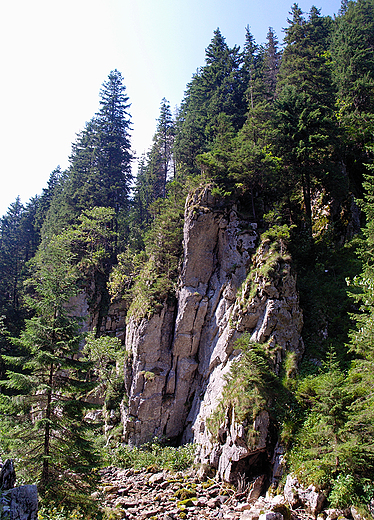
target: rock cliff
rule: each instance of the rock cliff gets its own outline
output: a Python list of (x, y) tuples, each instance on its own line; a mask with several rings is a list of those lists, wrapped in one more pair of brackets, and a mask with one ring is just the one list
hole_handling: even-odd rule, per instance
[(271, 432), (271, 421), (265, 409), (257, 415), (252, 426), (258, 434), (255, 446), (247, 445), (245, 427), (235, 420), (235, 410), (231, 411), (223, 426), (225, 432), (220, 441), (213, 442), (206, 421), (219, 402), (225, 382), (225, 376), (240, 353), (234, 349), (234, 343), (244, 332), (249, 333), (252, 341), (278, 347), (273, 370), (278, 371), (284, 353), (289, 350), (295, 352), (297, 358), (303, 351), (301, 335), (303, 321), (298, 302), (295, 278), (292, 273), (289, 259), (283, 255), (274, 256), (269, 244), (263, 242), (255, 255), (258, 238), (256, 224), (241, 217), (236, 208), (214, 198), (209, 188), (205, 187), (195, 191), (186, 201), (184, 232), (184, 254), (176, 300), (173, 304), (165, 301), (161, 311), (141, 320), (128, 316), (125, 344), (128, 355), (125, 379), (129, 403), (122, 409), (125, 441), (136, 446), (156, 436), (164, 436), (177, 442), (194, 441), (200, 445), (199, 459), (216, 467), (224, 480), (234, 481), (239, 471), (245, 474), (252, 465), (261, 474), (261, 465), (278, 467), (282, 451)]

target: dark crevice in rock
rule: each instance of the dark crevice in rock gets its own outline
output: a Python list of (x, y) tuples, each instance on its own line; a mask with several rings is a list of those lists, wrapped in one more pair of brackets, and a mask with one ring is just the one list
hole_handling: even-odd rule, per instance
[(257, 477), (261, 475), (266, 475), (267, 482), (270, 483), (271, 465), (271, 461), (269, 458), (266, 449), (257, 451), (238, 461), (232, 463), (232, 479), (231, 483), (237, 486), (240, 480), (243, 479), (248, 483), (253, 481)]

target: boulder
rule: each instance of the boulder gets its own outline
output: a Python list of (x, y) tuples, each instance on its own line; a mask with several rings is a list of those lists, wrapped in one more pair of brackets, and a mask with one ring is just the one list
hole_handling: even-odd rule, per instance
[(240, 517), (240, 520), (258, 520), (261, 513), (261, 512), (259, 509), (253, 508), (252, 509), (243, 511)]
[(350, 509), (351, 517), (352, 515), (353, 520), (365, 520), (365, 517), (360, 513), (356, 507), (352, 506)]
[(267, 511), (265, 512), (259, 516), (259, 520), (284, 520), (282, 514), (278, 512), (271, 511)]
[(315, 516), (322, 511), (323, 506), (326, 499), (325, 495), (323, 493), (316, 490), (315, 486), (311, 485), (306, 489), (299, 489), (299, 495), (301, 500), (308, 512)]
[(0, 489), (4, 491), (8, 490), (14, 487), (16, 480), (16, 476), (14, 468), (13, 460), (9, 459), (7, 459), (3, 465), (2, 465), (0, 473)]
[(301, 505), (301, 501), (299, 495), (299, 489), (300, 485), (296, 477), (291, 474), (287, 476), (286, 483), (284, 487), (284, 496), (291, 508), (295, 509)]
[(305, 489), (301, 486), (296, 477), (292, 475), (288, 475), (284, 489), (284, 495), (291, 508), (304, 507), (311, 515), (317, 516), (322, 511), (323, 505), (326, 499), (325, 495), (323, 493), (316, 490), (315, 486), (312, 485)]
[(37, 520), (38, 506), (38, 498), (36, 485), (24, 485), (26, 486), (21, 486), (5, 491), (2, 495), (0, 500), (2, 507), (2, 511), (9, 514), (9, 520)]
[(260, 496), (263, 491), (264, 484), (266, 480), (266, 475), (262, 475), (258, 477), (257, 477), (253, 483), (251, 484), (247, 499), (247, 503), (255, 502)]

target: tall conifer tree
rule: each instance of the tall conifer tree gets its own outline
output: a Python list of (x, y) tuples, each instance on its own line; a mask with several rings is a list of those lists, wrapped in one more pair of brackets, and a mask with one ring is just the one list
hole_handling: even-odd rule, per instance
[(78, 292), (78, 273), (69, 241), (62, 235), (53, 238), (46, 247), (40, 250), (33, 261), (33, 275), (30, 283), (33, 288), (33, 295), (28, 301), (35, 315), (26, 322), (26, 326), (19, 338), (13, 340), (14, 344), (22, 349), (23, 354), (17, 357), (5, 356), (5, 361), (14, 368), (7, 371), (7, 379), (1, 384), (19, 394), (12, 414), (16, 418), (12, 434), (18, 438), (16, 445), (20, 455), (29, 472), (36, 476), (41, 485), (41, 491), (46, 492), (49, 487), (62, 489), (66, 484), (65, 470), (84, 471), (89, 463), (95, 461), (95, 455), (84, 433), (86, 424), (83, 415), (86, 404), (84, 397), (87, 390), (86, 377), (87, 366), (78, 357), (82, 336), (79, 331), (79, 321), (74, 317), (71, 300)]
[(128, 201), (131, 179), (131, 163), (132, 157), (129, 133), (130, 125), (128, 98), (121, 73), (115, 69), (109, 75), (100, 92), (100, 103), (101, 107), (97, 115), (98, 145), (99, 143), (98, 166), (102, 180), (102, 188), (107, 199), (97, 205), (113, 207), (117, 211), (124, 208)]
[(160, 108), (160, 115), (157, 121), (157, 127), (153, 139), (153, 144), (148, 154), (147, 171), (147, 176), (150, 189), (151, 199), (149, 203), (158, 198), (165, 198), (166, 194), (166, 185), (168, 174), (173, 173), (169, 171), (173, 165), (173, 149), (175, 129), (169, 103), (163, 97)]
[(361, 187), (365, 170), (364, 164), (367, 160), (366, 145), (373, 143), (374, 123), (374, 5), (373, 0), (360, 0), (356, 2), (351, 1), (342, 3), (342, 8), (335, 22), (335, 28), (331, 44), (331, 52), (333, 68), (333, 77), (337, 92), (337, 118), (342, 136), (341, 143), (343, 154), (343, 158), (350, 179), (352, 191), (362, 197), (362, 191)]
[(205, 66), (198, 70), (188, 85), (178, 118), (175, 143), (177, 160), (191, 173), (198, 171), (196, 156), (210, 149), (222, 125), (222, 119), (226, 119), (227, 123), (225, 126), (230, 126), (237, 131), (244, 123), (247, 106), (244, 93), (246, 88), (240, 69), (242, 61), (242, 56), (237, 46), (231, 49), (227, 46), (226, 42), (219, 29), (215, 29), (214, 36), (206, 51)]
[(292, 183), (299, 183), (302, 189), (305, 211), (305, 218), (309, 237), (312, 238), (312, 225), (311, 202), (313, 183), (317, 179), (330, 189), (333, 183), (337, 163), (336, 146), (336, 127), (334, 117), (334, 104), (335, 100), (328, 55), (328, 44), (329, 30), (332, 22), (331, 18), (322, 18), (317, 8), (312, 8), (307, 21), (298, 5), (294, 4), (292, 8), (292, 19), (288, 20), (289, 26), (286, 30), (285, 41), (287, 45), (283, 53), (279, 76), (276, 106), (278, 116), (279, 150), (289, 177), (293, 179)]
[(127, 208), (132, 177), (131, 172), (130, 117), (128, 110), (130, 106), (121, 73), (115, 69), (109, 75), (100, 92), (100, 110), (86, 125), (83, 131), (78, 134), (76, 142), (72, 146), (72, 153), (70, 159), (71, 166), (66, 173), (60, 180), (60, 188), (56, 190), (55, 196), (50, 204), (50, 208), (43, 231), (43, 236), (50, 236), (60, 232), (62, 228), (74, 223), (82, 210), (89, 209), (95, 206), (114, 208), (117, 214)]
[(266, 86), (267, 84), (270, 99), (274, 98), (275, 95), (277, 82), (281, 59), (281, 53), (278, 49), (278, 40), (276, 36), (272, 27), (269, 28), (267, 35), (267, 43), (265, 44), (264, 63), (264, 79)]

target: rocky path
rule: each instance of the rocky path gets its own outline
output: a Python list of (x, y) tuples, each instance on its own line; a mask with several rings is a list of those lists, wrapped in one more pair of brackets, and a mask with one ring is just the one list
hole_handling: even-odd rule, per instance
[(249, 491), (240, 493), (229, 486), (209, 479), (201, 482), (195, 472), (173, 474), (165, 471), (157, 473), (129, 469), (125, 470), (113, 467), (109, 467), (101, 470), (101, 483), (99, 491), (94, 494), (104, 507), (111, 510), (113, 518), (119, 519), (140, 520), (148, 519), (159, 520), (196, 519), (258, 520), (260, 515), (266, 515), (259, 520), (291, 520), (295, 520), (299, 518), (308, 519), (313, 518), (303, 511), (291, 513), (290, 509), (285, 505), (285, 498), (281, 496), (266, 500), (262, 497), (254, 497), (252, 488), (252, 498)]

